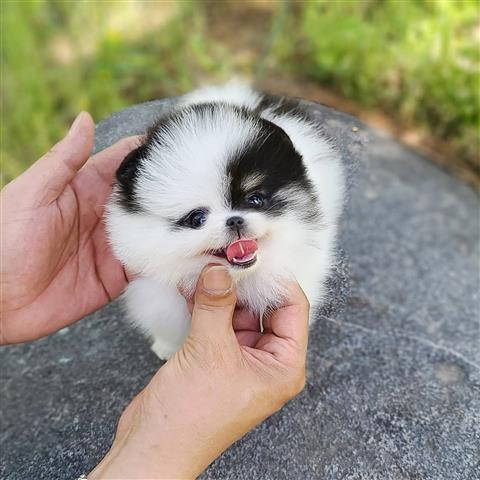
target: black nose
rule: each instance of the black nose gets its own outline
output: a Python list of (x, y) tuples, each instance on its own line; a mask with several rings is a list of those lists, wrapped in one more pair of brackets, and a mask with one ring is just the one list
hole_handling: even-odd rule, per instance
[(233, 229), (237, 229), (237, 230), (242, 228), (245, 222), (243, 217), (238, 216), (234, 216), (227, 219), (226, 224), (229, 228)]

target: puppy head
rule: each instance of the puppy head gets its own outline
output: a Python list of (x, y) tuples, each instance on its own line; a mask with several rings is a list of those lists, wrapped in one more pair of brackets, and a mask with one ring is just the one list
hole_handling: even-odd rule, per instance
[(152, 128), (144, 144), (129, 154), (118, 169), (117, 180), (107, 211), (107, 226), (115, 254), (130, 270), (190, 289), (194, 287), (200, 271), (207, 263), (220, 263), (228, 267), (234, 279), (250, 281), (255, 277), (270, 283), (277, 277), (288, 277), (295, 264), (298, 251), (311, 239), (312, 231), (318, 228), (319, 210), (315, 194), (302, 159), (286, 133), (276, 125), (246, 110), (220, 103), (213, 103), (186, 107), (171, 114)]

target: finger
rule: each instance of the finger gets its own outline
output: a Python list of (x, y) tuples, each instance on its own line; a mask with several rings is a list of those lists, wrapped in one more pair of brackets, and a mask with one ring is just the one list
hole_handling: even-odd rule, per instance
[(247, 330), (243, 330), (239, 331), (234, 331), (238, 342), (242, 346), (247, 346), (253, 348), (255, 347), (261, 338), (262, 338), (263, 334), (259, 332)]
[(233, 327), (235, 331), (240, 330), (260, 331), (260, 323), (258, 317), (252, 312), (244, 308), (236, 308), (234, 313), (233, 320)]
[(189, 298), (191, 299), (186, 299), (187, 308), (191, 315), (193, 314), (194, 302), (193, 298)]
[(184, 298), (186, 302), (187, 307), (190, 314), (190, 316), (193, 312), (194, 302), (194, 298), (191, 293), (189, 293), (185, 287), (181, 285), (180, 284), (177, 288), (179, 292)]
[(142, 136), (131, 136), (122, 139), (109, 147), (94, 155), (90, 159), (86, 164), (84, 168), (94, 168), (103, 180), (109, 184), (113, 181), (115, 173), (121, 163), (130, 152), (136, 148), (139, 147), (144, 137)]
[(93, 148), (95, 127), (94, 123), (89, 113), (85, 112), (81, 112), (74, 121), (70, 130), (66, 136), (59, 142), (46, 154), (31, 166), (26, 172), (25, 179), (35, 179), (33, 189), (37, 202), (41, 205), (50, 203), (57, 199), (59, 195), (63, 192), (66, 186), (73, 178), (77, 172), (85, 163), (88, 159)]
[(292, 340), (302, 348), (306, 348), (308, 340), (308, 326), (310, 306), (305, 294), (298, 283), (294, 283), (289, 286), (288, 294), (283, 305), (271, 313), (268, 323), (274, 335), (281, 338)]
[(232, 280), (227, 270), (224, 266), (216, 265), (210, 265), (205, 268), (200, 276), (195, 293), (191, 327), (191, 337), (199, 336), (203, 337), (224, 336), (229, 332), (233, 332), (232, 325), (232, 318), (236, 303), (236, 296)]
[(132, 271), (127, 268), (124, 267), (124, 273), (126, 278), (128, 282), (131, 282), (135, 280), (139, 275), (139, 274)]

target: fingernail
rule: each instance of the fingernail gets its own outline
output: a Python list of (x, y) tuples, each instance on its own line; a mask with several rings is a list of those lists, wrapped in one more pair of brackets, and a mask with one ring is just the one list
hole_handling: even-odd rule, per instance
[(229, 274), (227, 269), (223, 266), (216, 265), (208, 268), (208, 270), (204, 273), (203, 278), (203, 288), (204, 292), (210, 295), (215, 296), (221, 296), (226, 294), (230, 292), (232, 288), (232, 280)]
[(68, 133), (69, 135), (77, 133), (78, 129), (85, 114), (83, 111), (79, 113), (72, 124)]

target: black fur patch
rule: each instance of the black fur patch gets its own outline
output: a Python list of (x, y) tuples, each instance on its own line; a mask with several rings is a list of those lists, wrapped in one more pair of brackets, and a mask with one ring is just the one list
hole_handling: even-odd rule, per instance
[[(259, 118), (260, 112), (266, 108), (273, 108), (276, 114), (292, 113), (299, 117), (301, 111), (297, 101), (269, 95), (264, 95), (262, 100), (254, 112), (243, 107), (230, 106), (239, 116), (247, 121), (255, 120), (259, 125), (260, 134), (245, 148), (229, 161), (226, 173), (230, 179), (229, 200), (233, 208), (241, 210), (255, 208), (247, 202), (248, 194), (261, 193), (266, 200), (260, 210), (272, 215), (280, 215), (289, 207), (296, 207), (300, 218), (307, 222), (313, 223), (320, 218), (321, 212), (318, 211), (316, 197), (301, 156), (295, 149), (293, 143), (283, 129), (268, 120)], [(213, 102), (194, 105), (172, 112), (162, 117), (149, 129), (145, 142), (125, 158), (117, 171), (117, 179), (119, 187), (118, 202), (130, 213), (141, 212), (143, 209), (136, 196), (136, 186), (142, 161), (148, 158), (150, 147), (154, 142), (157, 148), (162, 136), (157, 134), (163, 129), (169, 129), (173, 123), (181, 123), (185, 117), (193, 114), (198, 118), (214, 116), (221, 102)], [(257, 173), (263, 179), (255, 191), (243, 191), (242, 184), (247, 178)], [(280, 193), (287, 187), (302, 191), (303, 207), (299, 205), (298, 198), (291, 201)]]
[[(290, 201), (282, 196), (281, 192), (287, 188), (302, 190), (302, 195), (308, 204), (308, 209), (303, 212), (299, 212), (301, 217), (310, 222), (317, 218), (321, 214), (315, 209), (316, 202), (314, 191), (301, 156), (295, 149), (293, 143), (283, 129), (269, 121), (264, 119), (260, 119), (260, 135), (253, 139), (250, 145), (244, 149), (231, 159), (227, 167), (227, 174), (230, 181), (230, 203), (234, 209), (252, 209), (253, 207), (247, 203), (248, 196), (256, 192), (261, 193), (266, 199), (264, 206), (260, 210), (275, 216), (282, 214), (288, 206), (298, 206), (298, 202)], [(241, 185), (252, 175), (257, 175), (263, 179), (254, 191), (245, 191)]]
[[(214, 116), (221, 102), (209, 102), (200, 104), (188, 106), (182, 109), (170, 112), (158, 119), (148, 130), (144, 143), (139, 147), (128, 154), (121, 164), (116, 173), (117, 182), (119, 187), (118, 194), (118, 202), (130, 213), (137, 213), (143, 210), (136, 197), (136, 186), (139, 175), (139, 169), (143, 160), (147, 159), (152, 144), (161, 148), (161, 135), (157, 134), (162, 130), (167, 130), (175, 123), (180, 124), (184, 119), (190, 115), (194, 115), (198, 117)], [(241, 117), (247, 118), (249, 114), (246, 109), (238, 107), (231, 107), (236, 110), (237, 114)]]
[(147, 147), (145, 143), (129, 153), (122, 162), (117, 170), (116, 175), (117, 183), (119, 187), (118, 194), (118, 201), (128, 212), (133, 213), (140, 212), (142, 209), (138, 202), (135, 192), (137, 180), (139, 175), (139, 169), (142, 159), (146, 157), (147, 153)]
[(309, 117), (303, 108), (301, 108), (299, 99), (291, 97), (286, 97), (264, 93), (261, 100), (254, 111), (258, 114), (260, 114), (267, 109), (278, 115), (292, 115), (298, 118), (309, 120)]
[(118, 202), (130, 213), (138, 213), (144, 211), (136, 196), (136, 187), (139, 175), (139, 170), (143, 160), (148, 158), (150, 147), (153, 143), (159, 144), (158, 138), (154, 138), (159, 130), (168, 126), (168, 123), (172, 121), (179, 113), (173, 112), (162, 117), (158, 120), (148, 129), (146, 137), (143, 144), (128, 154), (122, 162), (117, 170), (116, 175), (117, 183), (119, 187), (118, 196)]

